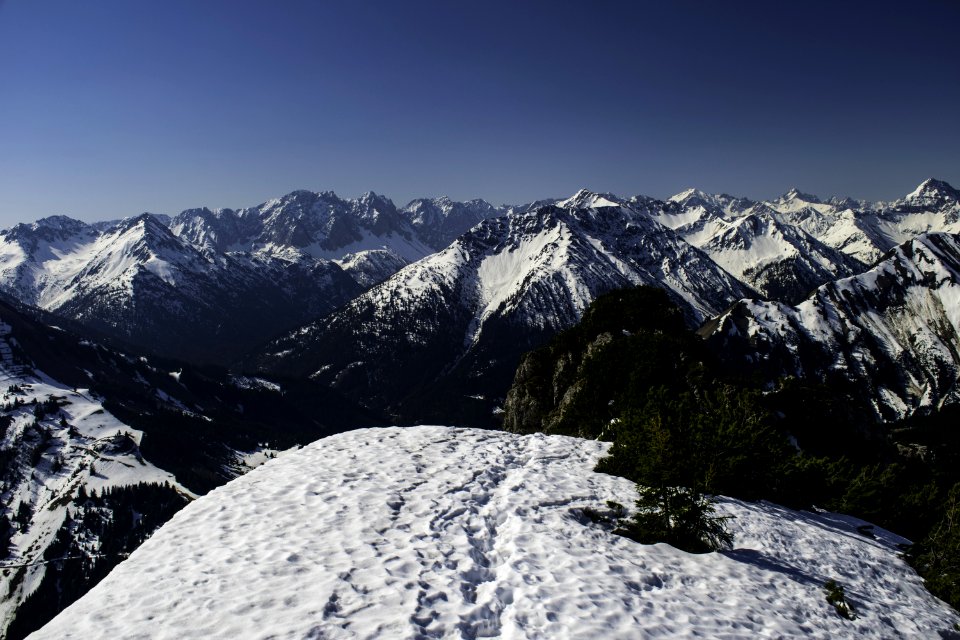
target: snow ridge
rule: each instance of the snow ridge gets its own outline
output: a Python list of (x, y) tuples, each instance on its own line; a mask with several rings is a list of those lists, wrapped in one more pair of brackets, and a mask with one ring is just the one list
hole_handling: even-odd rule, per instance
[[(734, 551), (694, 556), (665, 545), (641, 546), (585, 518), (582, 510), (612, 500), (629, 503), (634, 487), (626, 480), (590, 471), (609, 444), (560, 436), (530, 435), (441, 427), (361, 429), (328, 438), (265, 465), (188, 505), (95, 588), (37, 633), (34, 638), (221, 638), (272, 637), (377, 638), (391, 637), (520, 638), (756, 637), (885, 638), (932, 637), (951, 628), (959, 617), (924, 590), (921, 580), (897, 555), (898, 537), (876, 528), (874, 540), (855, 532), (861, 521), (833, 514), (796, 512), (770, 504), (721, 499), (721, 511), (733, 516)], [(839, 579), (860, 616), (852, 622), (838, 617), (823, 597), (823, 581)]]

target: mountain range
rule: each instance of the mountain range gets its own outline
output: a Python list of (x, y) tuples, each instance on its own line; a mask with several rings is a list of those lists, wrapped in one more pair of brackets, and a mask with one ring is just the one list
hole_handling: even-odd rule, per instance
[(503, 396), (520, 354), (574, 323), (592, 298), (610, 289), (640, 284), (663, 287), (683, 307), (688, 325), (696, 327), (744, 298), (795, 306), (819, 286), (863, 273), (895, 247), (929, 232), (960, 233), (960, 191), (932, 178), (896, 202), (872, 203), (844, 198), (822, 199), (794, 190), (766, 202), (690, 189), (665, 200), (581, 191), (571, 197), (515, 206), (494, 206), (482, 200), (416, 199), (403, 208), (372, 192), (347, 200), (329, 192), (297, 191), (255, 207), (240, 209), (191, 209), (171, 218), (150, 214), (94, 225), (58, 216), (0, 231), (0, 292), (78, 323), (96, 337), (123, 349), (288, 375), (309, 376), (403, 422), (442, 417), (455, 409), (474, 424), (484, 424)]
[[(937, 411), (960, 400), (960, 193), (942, 181), (928, 180), (902, 199), (886, 203), (817, 198), (794, 189), (776, 199), (761, 201), (689, 190), (666, 200), (581, 191), (568, 198), (497, 207), (481, 200), (417, 199), (402, 208), (374, 192), (349, 200), (328, 192), (299, 191), (246, 209), (190, 209), (172, 218), (151, 213), (91, 225), (59, 215), (0, 231), (0, 389), (4, 391), (0, 448), (4, 510), (0, 516), (0, 554), (18, 566), (3, 575), (0, 620), (15, 638), (65, 607), (182, 505), (284, 449), (357, 426), (438, 422), (493, 427), (522, 355), (575, 324), (596, 297), (611, 290), (645, 285), (660, 288), (679, 309), (677, 322), (697, 330), (725, 366), (774, 386), (786, 376), (819, 380), (864, 398), (879, 422)], [(130, 524), (104, 523), (120, 512), (153, 514)], [(75, 556), (85, 558), (79, 565), (57, 560)]]

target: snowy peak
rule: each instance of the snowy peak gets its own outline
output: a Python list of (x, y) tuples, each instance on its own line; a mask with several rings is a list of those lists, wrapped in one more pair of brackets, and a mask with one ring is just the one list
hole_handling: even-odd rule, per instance
[(816, 196), (804, 193), (793, 187), (777, 199), (777, 201), (785, 203), (793, 201), (800, 201), (812, 204), (822, 204), (822, 201)]
[(253, 220), (247, 250), (260, 250), (279, 255), (299, 252), (323, 259), (341, 259), (348, 255), (367, 250), (389, 250), (407, 262), (419, 259), (433, 251), (417, 237), (415, 231), (401, 215), (391, 200), (370, 191), (356, 200), (342, 199), (332, 192), (295, 191), (281, 198), (273, 200), (251, 210), (242, 210), (238, 214), (241, 218)]
[(944, 181), (931, 178), (921, 183), (916, 189), (905, 197), (904, 201), (911, 204), (930, 205), (936, 206), (953, 203), (954, 204), (960, 202), (960, 192)]
[[(746, 198), (736, 197), (725, 194), (710, 194), (700, 190), (691, 188), (675, 195), (668, 199), (665, 213), (668, 221), (671, 217), (675, 221), (667, 225), (672, 228), (693, 222), (696, 218), (713, 217), (730, 218), (738, 216), (755, 207), (757, 203)], [(680, 225), (677, 221), (684, 221)]]
[(454, 201), (448, 197), (443, 196), (438, 198), (413, 200), (402, 209), (401, 214), (415, 230), (419, 238), (432, 249), (438, 251), (446, 247), (455, 239), (485, 219), (506, 214), (506, 208), (496, 207), (481, 199), (476, 199), (464, 202)]
[(211, 210), (205, 207), (183, 211), (174, 218), (170, 226), (171, 231), (191, 244), (206, 251), (225, 252), (237, 245), (243, 243), (252, 232), (247, 223), (250, 219), (241, 217), (232, 209), (221, 209)]
[(710, 198), (709, 194), (695, 188), (689, 188), (668, 198), (668, 201), (673, 202), (682, 203), (692, 200), (690, 199), (706, 200)]
[(94, 232), (93, 228), (84, 222), (60, 215), (40, 219), (32, 223), (20, 223), (7, 230), (0, 231), (0, 236), (8, 241), (15, 242), (25, 247), (36, 246), (36, 242), (44, 242), (48, 243), (67, 240), (82, 235), (87, 235)]
[(677, 204), (685, 208), (702, 207), (708, 209), (725, 212), (729, 214), (741, 212), (753, 206), (755, 202), (749, 199), (736, 197), (725, 194), (710, 194), (698, 189), (691, 188), (670, 197), (668, 202)]
[(35, 230), (52, 230), (64, 235), (79, 233), (89, 228), (89, 225), (81, 221), (62, 215), (56, 215), (39, 219), (30, 226)]
[(569, 198), (557, 202), (555, 206), (568, 209), (583, 209), (609, 207), (618, 207), (623, 205), (624, 201), (617, 196), (607, 193), (598, 193), (585, 189), (580, 189), (578, 192)]

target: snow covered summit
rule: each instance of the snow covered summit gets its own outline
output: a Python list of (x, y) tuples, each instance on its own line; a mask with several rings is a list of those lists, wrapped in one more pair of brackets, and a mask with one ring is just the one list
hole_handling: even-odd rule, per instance
[[(694, 556), (665, 545), (643, 546), (614, 534), (584, 516), (584, 507), (601, 507), (607, 499), (632, 503), (633, 487), (628, 481), (590, 471), (609, 445), (561, 436), (529, 435), (439, 427), (363, 429), (327, 438), (270, 463), (190, 504), (91, 591), (32, 637), (37, 638), (387, 638), (426, 637), (583, 638), (714, 637), (917, 638), (951, 634), (958, 615), (926, 592), (917, 576), (897, 555), (897, 536), (878, 530), (874, 539), (856, 533), (860, 521), (828, 513), (796, 512), (769, 504), (722, 500), (721, 511), (733, 515), (734, 551)], [(828, 578), (840, 581), (859, 616), (854, 621), (841, 618), (825, 600), (823, 585)]]

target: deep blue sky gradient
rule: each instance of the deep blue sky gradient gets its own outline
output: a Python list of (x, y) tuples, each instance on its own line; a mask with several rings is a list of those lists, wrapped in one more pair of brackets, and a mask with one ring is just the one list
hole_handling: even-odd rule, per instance
[(371, 189), (403, 203), (416, 196), (482, 197), (497, 203), (568, 195), (578, 188), (666, 197), (689, 186), (758, 198), (772, 197), (795, 185), (806, 192), (874, 199), (896, 199), (932, 175), (960, 187), (960, 2), (953, 0), (902, 2), (511, 2), (452, 0), (433, 2), (194, 0), (0, 0), (0, 226), (60, 213), (90, 220), (120, 217), (146, 210), (172, 214), (193, 206), (250, 206), (298, 188), (333, 190), (350, 197)]

